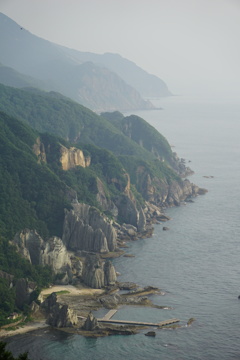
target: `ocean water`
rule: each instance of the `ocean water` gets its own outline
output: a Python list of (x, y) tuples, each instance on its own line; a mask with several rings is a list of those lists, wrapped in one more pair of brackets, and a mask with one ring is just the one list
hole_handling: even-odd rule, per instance
[[(240, 113), (240, 101), (200, 99), (181, 97), (173, 97), (156, 102), (163, 110), (134, 112), (146, 120), (165, 136), (179, 156), (185, 158), (195, 173), (190, 179), (193, 183), (208, 189), (208, 194), (198, 197), (191, 203), (166, 210), (171, 219), (167, 224), (169, 231), (162, 231), (163, 224), (156, 225), (153, 237), (130, 243), (127, 252), (135, 257), (114, 259), (114, 265), (121, 274), (119, 281), (134, 281), (143, 286), (150, 285), (157, 286), (165, 292), (165, 296), (152, 296), (152, 300), (157, 304), (172, 307), (168, 310), (134, 307), (123, 307), (115, 314), (114, 319), (126, 319), (156, 322), (175, 317), (180, 319), (181, 328), (156, 330), (156, 338), (145, 337), (146, 330), (131, 336), (113, 336), (95, 339), (86, 338), (78, 335), (68, 335), (58, 331), (43, 330), (10, 338), (8, 348), (16, 354), (28, 350), (31, 360), (80, 359), (90, 360), (101, 359), (156, 359), (177, 360), (184, 359), (195, 360), (206, 359), (217, 360), (240, 359), (240, 301), (238, 297), (240, 293)], [(188, 319), (192, 317), (196, 319), (190, 327), (186, 326)]]

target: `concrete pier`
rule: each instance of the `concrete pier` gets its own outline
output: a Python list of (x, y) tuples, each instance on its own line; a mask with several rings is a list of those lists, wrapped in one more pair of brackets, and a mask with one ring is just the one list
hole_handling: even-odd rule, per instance
[[(110, 323), (118, 325), (123, 324), (127, 325), (131, 325), (136, 326), (134, 325), (145, 326), (161, 327), (165, 326), (180, 322), (180, 320), (175, 318), (167, 320), (162, 321), (158, 323), (145, 322), (139, 321), (121, 320), (114, 320), (110, 318), (109, 319), (107, 318), (106, 317), (109, 313), (103, 318), (101, 319), (96, 319), (101, 323)], [(113, 315), (112, 316), (110, 313), (111, 317), (117, 312), (115, 311)]]

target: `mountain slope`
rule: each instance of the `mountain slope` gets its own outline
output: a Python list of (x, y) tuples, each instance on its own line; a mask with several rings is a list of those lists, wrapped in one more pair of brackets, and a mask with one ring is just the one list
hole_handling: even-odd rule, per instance
[(97, 115), (92, 111), (69, 99), (59, 94), (39, 91), (24, 90), (8, 87), (0, 84), (0, 96), (2, 100), (0, 104), (0, 109), (10, 115), (22, 120), (35, 129), (42, 132), (48, 132), (54, 134), (72, 142), (90, 143), (110, 150), (117, 154), (125, 154), (131, 155), (138, 154), (148, 159), (152, 158), (151, 154), (133, 142), (111, 123), (102, 117)]
[(168, 96), (172, 95), (164, 81), (156, 76), (148, 73), (142, 69), (133, 62), (125, 58), (118, 54), (109, 53), (99, 54), (92, 53), (88, 52), (83, 52), (71, 49), (65, 47), (59, 46), (60, 49), (69, 56), (73, 60), (83, 62), (90, 61), (98, 65), (105, 67), (119, 75), (123, 80), (134, 88), (145, 98), (152, 98)]
[(4, 65), (12, 68), (25, 75), (27, 75), (42, 81), (46, 85), (48, 90), (58, 91), (87, 106), (96, 111), (119, 109), (125, 110), (142, 109), (148, 109), (153, 107), (153, 105), (142, 99), (138, 92), (124, 81), (115, 73), (106, 68), (100, 67), (95, 64), (82, 64), (78, 59), (74, 59), (63, 51), (60, 47), (50, 42), (40, 38), (23, 29), (17, 24), (6, 16), (0, 13), (0, 32), (3, 36), (0, 37), (0, 62)]
[(44, 88), (44, 84), (42, 82), (32, 78), (29, 76), (24, 75), (13, 69), (7, 66), (0, 64), (0, 83), (4, 84), (5, 85), (14, 87), (19, 88), (27, 87)]
[[(139, 164), (139, 160), (145, 162), (144, 171), (146, 178), (144, 188), (149, 187), (150, 182), (157, 183), (160, 176), (165, 183), (164, 188), (165, 196), (157, 197), (162, 201), (156, 201), (162, 204), (168, 201), (167, 195), (171, 181), (177, 181), (182, 186), (179, 175), (184, 177), (191, 172), (178, 158), (172, 151), (166, 139), (144, 120), (134, 115), (125, 118), (121, 113), (105, 114), (99, 116), (90, 110), (72, 101), (57, 93), (37, 91), (22, 90), (0, 85), (0, 96), (2, 100), (0, 104), (0, 110), (4, 111), (10, 115), (18, 118), (37, 130), (43, 132), (47, 132), (61, 137), (77, 146), (86, 148), (86, 144), (90, 144), (102, 148), (109, 150), (116, 155), (128, 170), (131, 163)], [(133, 165), (137, 172), (141, 171), (141, 165), (137, 166)], [(153, 185), (152, 191), (161, 192), (161, 186), (156, 190)], [(147, 194), (149, 192), (144, 189), (141, 193)], [(122, 156), (126, 156), (123, 163)], [(151, 176), (156, 180), (152, 181)], [(134, 174), (133, 178), (137, 178)], [(148, 195), (144, 198), (148, 199)]]

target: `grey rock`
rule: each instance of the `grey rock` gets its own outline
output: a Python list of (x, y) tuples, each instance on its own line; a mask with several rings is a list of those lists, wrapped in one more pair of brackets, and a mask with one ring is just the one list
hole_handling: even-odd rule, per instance
[(102, 296), (99, 301), (104, 307), (109, 309), (116, 308), (119, 304), (121, 302), (121, 298), (120, 295), (116, 294), (111, 294), (113, 295)]
[(43, 249), (41, 253), (40, 260), (40, 264), (44, 266), (45, 265), (51, 266), (55, 274), (66, 272), (69, 267), (70, 269), (71, 263), (70, 258), (68, 253), (66, 247), (61, 239), (55, 236), (47, 240)]
[(156, 336), (156, 332), (154, 331), (150, 331), (146, 333), (145, 336), (149, 336), (154, 337)]
[(146, 223), (146, 218), (144, 213), (140, 205), (138, 210), (135, 199), (129, 190), (129, 193), (124, 195), (117, 200), (116, 203), (119, 212), (119, 216), (123, 219), (125, 223), (130, 224), (137, 228), (138, 231), (141, 231), (145, 229)]
[(36, 284), (33, 282), (28, 281), (27, 279), (22, 278), (17, 280), (15, 286), (15, 290), (16, 296), (15, 303), (18, 308), (22, 308), (24, 304), (28, 304), (30, 300), (30, 296), (32, 292), (36, 289)]
[(99, 255), (95, 254), (88, 254), (85, 259), (82, 276), (82, 279), (85, 284), (93, 288), (101, 288), (105, 286), (114, 285), (116, 281), (116, 273), (114, 268), (111, 262), (108, 259), (104, 264), (104, 261), (100, 259)]
[(76, 313), (67, 306), (69, 305), (63, 305), (57, 304), (55, 308), (53, 310), (49, 315), (47, 321), (48, 324), (54, 327), (60, 328), (67, 327), (72, 327), (78, 323), (78, 319)]
[(97, 189), (98, 191), (96, 197), (97, 200), (103, 210), (104, 211), (108, 211), (115, 217), (119, 216), (118, 215), (118, 209), (106, 192), (105, 188), (102, 182), (98, 177), (97, 179)]
[(117, 277), (115, 269), (111, 261), (107, 260), (106, 261), (104, 265), (104, 276), (105, 286), (112, 286), (116, 283)]
[(46, 265), (50, 266), (55, 274), (60, 273), (66, 273), (70, 267), (71, 263), (69, 255), (67, 251), (66, 247), (61, 239), (57, 237), (52, 237), (45, 242), (38, 233), (34, 230), (25, 229), (14, 236), (13, 242), (17, 247), (19, 253), (28, 260), (34, 265)]
[(59, 328), (66, 327), (71, 327), (77, 324), (78, 322), (77, 314), (66, 305), (61, 305), (63, 304), (58, 303), (56, 293), (52, 293), (42, 304), (41, 306), (47, 311), (48, 315), (47, 320), (47, 324), (51, 325), (51, 326)]
[(88, 316), (83, 326), (83, 329), (87, 331), (91, 331), (95, 330), (99, 328), (99, 325), (97, 320), (93, 315), (91, 312), (88, 315)]
[(44, 242), (43, 240), (37, 232), (38, 231), (34, 230), (24, 229), (16, 234), (14, 237), (13, 241), (14, 245), (16, 245), (19, 253), (25, 258), (30, 261), (33, 265), (39, 265), (41, 261), (40, 259), (40, 255), (44, 246)]
[(73, 204), (73, 210), (65, 212), (65, 218), (63, 228), (63, 241), (67, 248), (75, 251), (80, 250), (91, 251), (99, 253), (104, 253), (115, 250), (117, 245), (116, 238), (117, 238), (116, 233), (111, 221), (97, 209), (85, 204)]

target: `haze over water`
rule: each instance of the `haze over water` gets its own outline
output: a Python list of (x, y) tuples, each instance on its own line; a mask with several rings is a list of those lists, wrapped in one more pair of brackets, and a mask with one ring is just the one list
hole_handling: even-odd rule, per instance
[[(173, 219), (166, 224), (170, 231), (162, 231), (163, 224), (155, 226), (154, 235), (151, 239), (140, 240), (129, 244), (128, 253), (135, 254), (134, 258), (121, 258), (113, 260), (115, 267), (121, 274), (119, 281), (133, 281), (143, 286), (150, 285), (159, 287), (166, 292), (165, 296), (154, 296), (152, 299), (155, 304), (170, 306), (172, 310), (164, 310), (133, 307), (125, 307), (119, 310), (113, 318), (149, 321), (159, 321), (174, 317), (181, 319), (181, 328), (173, 330), (156, 330), (156, 338), (145, 337), (146, 330), (134, 336), (116, 336), (94, 339), (89, 339), (76, 335), (66, 335), (60, 332), (44, 330), (12, 338), (9, 348), (17, 352), (29, 350), (29, 356), (32, 360), (79, 359), (93, 360), (98, 359), (155, 359), (174, 360), (187, 359), (192, 360), (213, 359), (224, 360), (240, 358), (239, 326), (240, 322), (240, 301), (237, 297), (240, 293), (240, 237), (240, 196), (239, 189), (240, 167), (239, 161), (240, 155), (240, 102), (228, 101), (204, 101), (192, 98), (172, 97), (159, 102), (164, 110), (134, 112), (146, 120), (164, 135), (180, 157), (184, 157), (196, 174), (189, 179), (201, 187), (208, 188), (208, 194), (198, 197), (191, 203), (167, 210), (167, 214)], [(185, 326), (190, 317), (197, 319), (189, 328)], [(214, 176), (209, 178), (203, 176)]]

